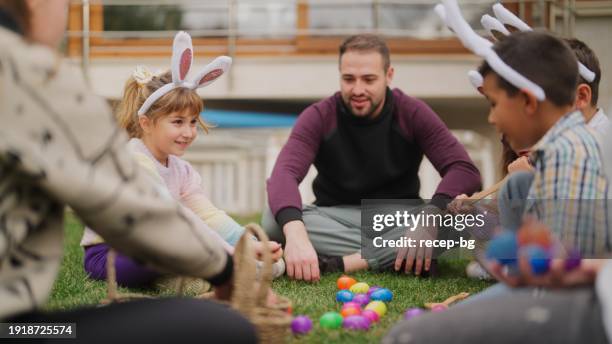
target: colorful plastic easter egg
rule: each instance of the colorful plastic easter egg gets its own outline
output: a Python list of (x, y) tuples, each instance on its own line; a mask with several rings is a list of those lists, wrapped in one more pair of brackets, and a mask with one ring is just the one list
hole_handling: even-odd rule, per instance
[(380, 301), (372, 301), (364, 308), (367, 310), (372, 310), (376, 312), (379, 316), (379, 317), (383, 317), (386, 313), (387, 312), (387, 308), (384, 302)]
[(370, 288), (368, 284), (363, 282), (360, 282), (355, 284), (350, 287), (350, 291), (354, 293), (354, 294), (367, 293), (369, 289)]
[(580, 251), (575, 249), (573, 249), (568, 252), (568, 256), (565, 260), (564, 265), (565, 271), (570, 271), (577, 268), (581, 265), (581, 258)]
[(322, 328), (331, 329), (336, 329), (341, 327), (342, 326), (343, 318), (340, 313), (334, 312), (327, 312), (320, 317), (319, 323)]
[(552, 241), (550, 232), (546, 226), (540, 224), (532, 223), (534, 224), (522, 226), (519, 230), (517, 234), (517, 241), (520, 246), (532, 245), (531, 244), (540, 246), (544, 248), (549, 248), (551, 245), (551, 241)]
[(371, 300), (375, 300), (379, 301), (388, 302), (392, 301), (393, 297), (393, 293), (387, 288), (383, 288), (376, 291), (371, 294)]
[(354, 279), (350, 277), (346, 276), (341, 276), (337, 281), (337, 285), (338, 289), (342, 290), (346, 290), (352, 288), (350, 287), (358, 282)]
[(370, 287), (367, 293), (368, 296), (371, 296), (372, 293), (377, 290), (381, 289), (383, 287), (377, 286), (374, 286)]
[(374, 323), (379, 321), (380, 317), (378, 313), (372, 310), (366, 310), (362, 311), (361, 315), (369, 319), (371, 323)]
[(431, 309), (432, 312), (440, 312), (444, 311), (448, 309), (448, 306), (447, 306), (443, 304), (435, 304)]
[(367, 318), (363, 316), (359, 315), (351, 315), (353, 316), (346, 317), (343, 321), (343, 326), (345, 329), (354, 330), (368, 330), (370, 326), (370, 320)]
[(517, 265), (517, 257), (518, 245), (515, 233), (509, 232), (505, 232), (495, 237), (495, 238), (490, 241), (487, 247), (486, 254), (487, 259), (496, 260), (502, 265), (515, 266)]
[(520, 252), (521, 256), (523, 256), (527, 259), (529, 263), (533, 273), (537, 275), (544, 274), (548, 272), (550, 268), (550, 256), (546, 250), (539, 246), (531, 244), (520, 248)]
[(302, 315), (301, 315), (294, 318), (291, 323), (291, 328), (293, 333), (296, 334), (305, 334), (309, 332), (312, 328), (313, 324), (310, 318), (306, 316)]
[(361, 304), (357, 302), (353, 301), (349, 301), (351, 302), (345, 302), (341, 309), (348, 308), (352, 307), (361, 309)]
[(347, 290), (341, 290), (336, 293), (336, 301), (344, 303), (347, 302), (352, 301), (354, 294), (351, 292)]
[(352, 301), (357, 303), (362, 307), (366, 305), (370, 302), (370, 296), (369, 298), (367, 294), (359, 294), (355, 295)]
[(426, 312), (423, 309), (419, 308), (409, 308), (404, 314), (404, 319), (408, 320), (409, 319), (416, 317)]
[(344, 318), (355, 315), (360, 315), (361, 313), (361, 309), (357, 307), (346, 307), (348, 308), (344, 308), (341, 310), (341, 314)]

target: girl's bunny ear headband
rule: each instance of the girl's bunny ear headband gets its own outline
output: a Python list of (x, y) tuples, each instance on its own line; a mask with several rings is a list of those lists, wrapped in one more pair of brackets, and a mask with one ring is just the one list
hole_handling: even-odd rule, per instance
[(182, 87), (194, 90), (198, 88), (207, 86), (216, 80), (222, 75), (228, 71), (232, 63), (232, 59), (227, 56), (219, 56), (206, 66), (192, 78), (186, 79), (187, 75), (191, 68), (193, 60), (193, 47), (190, 35), (183, 31), (176, 33), (173, 44), (173, 50), (171, 64), (172, 82), (161, 87), (154, 92), (147, 98), (138, 111), (138, 116), (143, 116), (156, 101), (164, 95), (176, 88)]

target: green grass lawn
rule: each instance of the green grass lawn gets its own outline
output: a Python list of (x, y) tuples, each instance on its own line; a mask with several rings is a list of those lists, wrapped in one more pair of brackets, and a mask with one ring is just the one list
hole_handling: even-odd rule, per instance
[[(366, 343), (377, 342), (403, 315), (404, 310), (410, 307), (421, 306), (426, 302), (441, 301), (452, 295), (465, 291), (472, 293), (479, 291), (490, 285), (490, 282), (469, 279), (465, 277), (464, 270), (467, 260), (447, 260), (440, 263), (441, 277), (430, 279), (424, 279), (391, 273), (362, 272), (351, 275), (356, 279), (372, 285), (379, 285), (391, 289), (394, 294), (394, 300), (388, 304), (388, 313), (381, 320), (367, 332), (353, 332), (342, 330), (323, 330), (318, 325), (318, 318), (327, 311), (340, 311), (340, 305), (335, 301), (336, 281), (341, 274), (331, 274), (323, 276), (320, 282), (312, 284), (282, 278), (274, 282), (273, 288), (277, 293), (289, 297), (293, 302), (293, 315), (306, 314), (315, 322), (314, 330), (308, 335), (295, 338), (293, 342), (308, 343), (335, 342), (340, 343)], [(84, 305), (93, 305), (99, 303), (106, 295), (105, 282), (88, 280), (82, 266), (83, 252), (79, 244), (83, 230), (82, 224), (73, 215), (68, 214), (66, 222), (65, 254), (63, 263), (46, 309), (51, 310), (68, 309)], [(136, 290), (120, 289), (125, 292), (144, 292), (148, 294), (165, 296), (173, 293), (169, 290)], [(241, 224), (259, 219), (256, 217), (236, 218)]]

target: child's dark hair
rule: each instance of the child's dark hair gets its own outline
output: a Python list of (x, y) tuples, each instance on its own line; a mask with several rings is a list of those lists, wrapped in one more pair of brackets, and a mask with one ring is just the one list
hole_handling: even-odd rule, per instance
[(508, 166), (517, 159), (519, 158), (519, 155), (512, 149), (510, 145), (507, 141), (505, 137), (502, 136), (501, 140), (502, 146), (501, 168), (502, 174), (504, 177), (508, 175)]
[[(532, 32), (517, 32), (498, 42), (493, 46), (494, 50), (505, 63), (519, 73), (542, 88), (546, 94), (546, 98), (557, 106), (573, 105), (578, 78), (578, 69), (576, 57), (565, 42), (547, 33), (534, 31)], [(519, 93), (519, 89), (501, 77), (484, 61), (478, 69), (483, 78), (492, 71), (497, 76), (498, 86), (507, 92), (510, 97)]]
[(591, 90), (591, 105), (596, 107), (598, 102), (599, 86), (601, 75), (600, 63), (595, 53), (583, 42), (574, 38), (564, 40), (569, 45), (579, 62), (580, 62), (590, 70), (595, 73), (595, 79), (591, 82), (587, 82), (583, 77), (579, 75), (578, 84), (585, 84), (589, 86)]

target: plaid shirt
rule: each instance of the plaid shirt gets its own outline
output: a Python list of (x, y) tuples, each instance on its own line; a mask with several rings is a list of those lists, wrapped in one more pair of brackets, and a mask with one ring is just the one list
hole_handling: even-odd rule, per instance
[(587, 126), (582, 115), (578, 110), (561, 117), (533, 148), (532, 156), (535, 166), (535, 173), (528, 197), (530, 203), (526, 208), (526, 212), (535, 216), (550, 227), (562, 242), (588, 255), (609, 252), (611, 247), (610, 236), (607, 227), (607, 205), (606, 198), (608, 186), (604, 172), (599, 144), (593, 130)]

